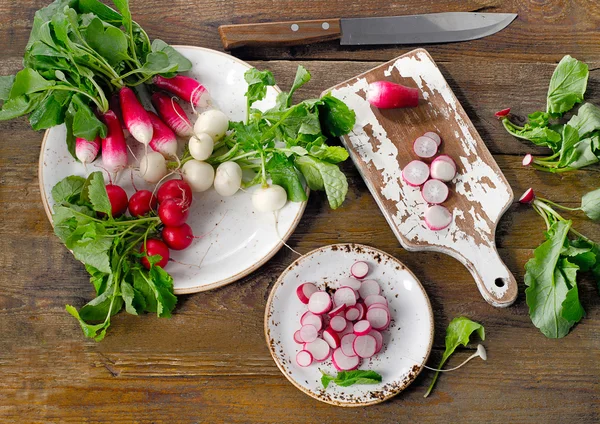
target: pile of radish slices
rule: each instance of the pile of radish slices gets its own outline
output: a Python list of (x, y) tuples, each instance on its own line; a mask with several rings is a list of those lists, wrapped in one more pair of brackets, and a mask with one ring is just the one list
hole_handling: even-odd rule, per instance
[(383, 346), (383, 337), (381, 333), (390, 326), (391, 316), (386, 298), (381, 295), (381, 289), (377, 281), (365, 278), (370, 271), (367, 262), (359, 261), (353, 264), (350, 270), (352, 277), (341, 279), (339, 288), (332, 294), (318, 289), (315, 284), (309, 282), (301, 284), (296, 291), (299, 300), (309, 308), (300, 318), (301, 328), (294, 333), (294, 340), (303, 347), (296, 355), (296, 363), (303, 368), (311, 365), (314, 361), (321, 362), (331, 357), (334, 367), (339, 371), (348, 371), (358, 368), (362, 359), (370, 358), (380, 352)]
[(448, 183), (455, 177), (457, 170), (456, 162), (449, 156), (445, 154), (437, 155), (442, 140), (436, 132), (427, 132), (414, 141), (413, 148), (416, 155), (423, 159), (433, 159), (430, 164), (420, 160), (414, 160), (407, 164), (402, 171), (403, 180), (411, 187), (421, 187), (422, 198), (430, 205), (424, 216), (425, 222), (429, 229), (436, 231), (446, 229), (452, 223), (452, 214), (445, 206), (440, 205), (447, 200), (449, 193)]

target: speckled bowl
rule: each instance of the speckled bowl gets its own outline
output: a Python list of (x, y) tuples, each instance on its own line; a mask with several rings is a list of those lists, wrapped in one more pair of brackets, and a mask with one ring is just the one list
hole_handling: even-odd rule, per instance
[[(283, 272), (273, 287), (266, 305), (265, 318), (265, 335), (271, 354), (280, 370), (298, 389), (320, 401), (343, 407), (366, 406), (382, 402), (404, 390), (419, 374), (428, 358), (432, 346), (434, 329), (432, 309), (428, 298), (421, 284), (411, 271), (395, 258), (382, 251), (367, 246), (355, 244), (334, 244), (317, 249), (299, 258)], [(382, 289), (382, 294), (387, 298), (392, 318), (390, 328), (382, 332), (384, 339), (384, 348), (371, 359), (363, 360), (359, 368), (377, 371), (384, 378), (380, 384), (342, 387), (332, 384), (325, 390), (320, 382), (321, 374), (319, 370), (335, 375), (336, 371), (330, 359), (304, 368), (297, 365), (295, 360), (296, 354), (301, 348), (293, 339), (293, 334), (300, 326), (300, 317), (308, 308), (296, 297), (296, 288), (304, 282), (313, 282), (321, 289), (337, 289), (341, 278), (348, 277), (351, 265), (359, 260), (369, 263), (370, 273), (366, 278), (378, 280)]]

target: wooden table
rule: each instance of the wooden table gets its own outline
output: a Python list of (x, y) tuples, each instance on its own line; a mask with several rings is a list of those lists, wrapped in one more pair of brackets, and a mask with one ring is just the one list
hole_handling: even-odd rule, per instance
[[(54, 236), (40, 200), (37, 166), (42, 133), (33, 132), (24, 118), (0, 124), (0, 200), (1, 208), (0, 291), (0, 420), (24, 422), (198, 422), (207, 423), (476, 422), (598, 422), (600, 418), (600, 298), (594, 281), (584, 277), (579, 292), (588, 316), (563, 340), (548, 340), (531, 324), (523, 292), (523, 265), (543, 238), (544, 222), (529, 208), (515, 204), (508, 210), (497, 229), (498, 250), (520, 284), (518, 301), (508, 309), (494, 309), (481, 298), (469, 273), (457, 260), (436, 253), (406, 253), (396, 240), (351, 162), (342, 167), (350, 179), (348, 198), (340, 210), (330, 210), (322, 194), (311, 195), (304, 217), (288, 243), (301, 253), (337, 241), (365, 243), (392, 253), (412, 269), (423, 283), (434, 307), (436, 337), (429, 365), (437, 364), (443, 351), (445, 327), (454, 316), (465, 315), (486, 325), (488, 362), (475, 361), (456, 373), (443, 375), (430, 398), (422, 398), (433, 374), (425, 371), (405, 392), (382, 404), (360, 409), (339, 408), (318, 402), (294, 388), (279, 371), (270, 356), (263, 335), (263, 312), (269, 291), (278, 276), (296, 257), (285, 248), (253, 275), (219, 290), (180, 297), (175, 316), (169, 320), (148, 316), (136, 317), (123, 313), (115, 317), (108, 337), (101, 343), (85, 340), (76, 321), (63, 310), (66, 303), (80, 306), (93, 296), (86, 272)], [(520, 17), (504, 31), (477, 41), (428, 47), (511, 184), (517, 196), (529, 186), (559, 202), (575, 206), (584, 192), (598, 186), (598, 168), (556, 176), (522, 168), (521, 156), (533, 147), (506, 134), (492, 113), (509, 105), (519, 116), (544, 107), (547, 84), (557, 61), (566, 53), (588, 62), (591, 72), (587, 98), (600, 104), (600, 3), (590, 0), (458, 0), (383, 2), (373, 0), (349, 1), (246, 0), (240, 1), (132, 0), (133, 17), (151, 34), (173, 44), (190, 44), (222, 50), (216, 27), (221, 24), (275, 20), (392, 15), (447, 11), (517, 12)], [(305, 96), (316, 96), (324, 89), (410, 50), (407, 46), (372, 47), (343, 47), (332, 41), (314, 46), (250, 49), (234, 52), (257, 67), (271, 69), (283, 88), (289, 86), (298, 63), (310, 69), (314, 79), (304, 90)], [(46, 0), (0, 2), (0, 75), (18, 72), (34, 13)], [(599, 241), (600, 227), (573, 214), (575, 227)], [(449, 363), (458, 363), (469, 353), (462, 349)]]

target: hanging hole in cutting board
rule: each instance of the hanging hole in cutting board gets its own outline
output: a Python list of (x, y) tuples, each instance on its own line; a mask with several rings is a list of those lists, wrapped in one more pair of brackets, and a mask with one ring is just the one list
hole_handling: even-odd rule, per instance
[(504, 287), (506, 283), (505, 282), (503, 278), (496, 278), (494, 284), (498, 287)]

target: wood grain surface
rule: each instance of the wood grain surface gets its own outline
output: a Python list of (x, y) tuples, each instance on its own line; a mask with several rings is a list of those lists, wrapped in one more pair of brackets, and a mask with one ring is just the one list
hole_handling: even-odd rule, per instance
[[(513, 204), (501, 220), (496, 233), (499, 253), (520, 284), (518, 299), (510, 309), (494, 309), (481, 298), (468, 271), (456, 260), (437, 253), (409, 253), (402, 249), (350, 161), (343, 166), (351, 186), (345, 206), (333, 212), (322, 195), (311, 195), (305, 214), (288, 244), (302, 253), (333, 242), (359, 242), (387, 251), (405, 263), (423, 282), (434, 308), (436, 331), (430, 365), (436, 365), (443, 352), (445, 327), (456, 315), (465, 315), (486, 325), (488, 362), (474, 361), (459, 371), (442, 376), (430, 398), (422, 398), (433, 373), (424, 373), (404, 392), (383, 404), (350, 411), (315, 401), (296, 389), (281, 375), (269, 355), (262, 333), (264, 307), (271, 285), (296, 255), (285, 248), (253, 275), (219, 290), (180, 297), (176, 312), (171, 319), (120, 314), (114, 318), (109, 336), (101, 343), (85, 340), (77, 323), (63, 310), (66, 303), (82, 306), (93, 294), (85, 271), (53, 234), (41, 204), (36, 171), (42, 134), (32, 131), (25, 119), (0, 123), (0, 270), (0, 422), (67, 422), (330, 423), (353, 422), (376, 423), (420, 422), (443, 423), (591, 423), (600, 422), (600, 299), (594, 280), (583, 278), (579, 291), (587, 316), (562, 340), (547, 340), (530, 322), (523, 292), (523, 266), (543, 237), (544, 222), (529, 208)], [(131, 0), (134, 18), (154, 36), (174, 44), (193, 44), (222, 50), (217, 26), (230, 23), (386, 15), (465, 10), (517, 12), (520, 17), (501, 33), (473, 42), (427, 47), (517, 195), (530, 186), (556, 201), (575, 206), (583, 193), (599, 185), (598, 167), (554, 176), (522, 168), (520, 155), (527, 151), (544, 152), (507, 135), (492, 113), (509, 105), (520, 116), (544, 106), (547, 84), (556, 62), (566, 53), (588, 62), (591, 72), (587, 98), (600, 104), (600, 3), (590, 0), (439, 0), (398, 2), (323, 0), (304, 2), (289, 0), (190, 1)], [(325, 89), (408, 51), (410, 47), (342, 48), (333, 41), (321, 45), (288, 48), (248, 49), (233, 52), (259, 68), (271, 68), (283, 88), (289, 86), (299, 62), (312, 71), (313, 79), (301, 96), (315, 96)], [(0, 75), (18, 72), (35, 10), (47, 1), (0, 1)], [(600, 227), (573, 214), (575, 228), (600, 241)], [(470, 353), (461, 348), (448, 365), (456, 365)]]

